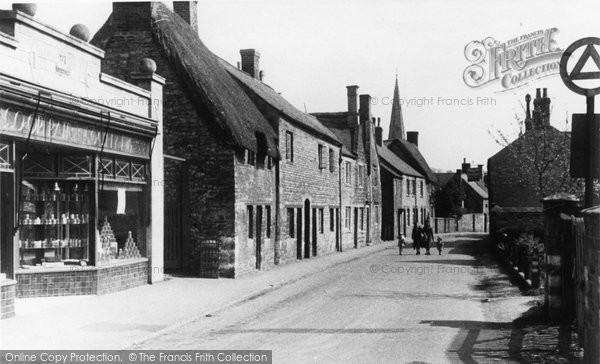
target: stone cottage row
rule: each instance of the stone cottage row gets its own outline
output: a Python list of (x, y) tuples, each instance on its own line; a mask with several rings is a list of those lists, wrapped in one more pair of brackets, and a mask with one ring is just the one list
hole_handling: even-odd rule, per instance
[(411, 227), (423, 223), (432, 213), (430, 193), (435, 177), (417, 148), (417, 134), (409, 134), (411, 141), (405, 139), (397, 89), (391, 123), (403, 131), (384, 142), (381, 127), (371, 115), (369, 95), (358, 95), (358, 86), (347, 86), (348, 109), (342, 112), (308, 114), (297, 109), (262, 81), (259, 53), (253, 49), (241, 50), (241, 63), (236, 67), (214, 55), (198, 37), (196, 2), (174, 2), (173, 12), (160, 2), (115, 3), (109, 18), (90, 43), (106, 52), (101, 71), (130, 82), (141, 62), (155, 64), (155, 72), (167, 80), (163, 91), (165, 186), (165, 267), (214, 276), (235, 277), (248, 272), (288, 262), (377, 243), (383, 239), (394, 239), (399, 233), (410, 234)]

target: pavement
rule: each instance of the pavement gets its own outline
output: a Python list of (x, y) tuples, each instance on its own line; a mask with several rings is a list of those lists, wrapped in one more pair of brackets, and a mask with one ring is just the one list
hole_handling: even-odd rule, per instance
[(16, 314), (13, 318), (2, 320), (0, 324), (0, 348), (13, 350), (30, 349), (63, 349), (67, 350), (88, 349), (123, 349), (182, 326), (207, 315), (214, 315), (283, 286), (338, 265), (373, 254), (394, 245), (393, 241), (380, 244), (354, 249), (279, 266), (272, 269), (248, 274), (236, 279), (205, 279), (188, 277), (168, 276), (165, 281), (150, 285), (146, 285), (107, 295), (48, 297), (17, 299), (15, 304)]

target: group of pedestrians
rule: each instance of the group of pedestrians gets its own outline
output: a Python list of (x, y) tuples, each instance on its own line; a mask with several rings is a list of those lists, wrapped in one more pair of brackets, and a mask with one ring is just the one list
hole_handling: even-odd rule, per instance
[[(425, 255), (430, 255), (430, 247), (434, 240), (433, 229), (431, 228), (430, 219), (426, 219), (424, 226), (417, 225), (413, 229), (412, 235), (413, 245), (413, 249), (416, 250), (416, 255), (421, 255), (421, 249), (425, 249)], [(403, 248), (406, 244), (405, 237), (400, 233), (398, 242), (399, 254), (402, 255)], [(441, 255), (443, 247), (442, 239), (438, 236), (436, 243), (436, 246), (440, 256)]]

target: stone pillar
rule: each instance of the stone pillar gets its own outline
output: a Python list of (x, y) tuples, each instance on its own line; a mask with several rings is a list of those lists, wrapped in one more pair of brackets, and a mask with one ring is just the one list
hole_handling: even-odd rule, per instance
[(164, 280), (164, 183), (163, 138), (163, 87), (165, 83), (165, 79), (155, 73), (156, 65), (153, 60), (146, 58), (141, 60), (139, 72), (131, 73), (131, 80), (138, 86), (151, 92), (148, 107), (148, 117), (157, 121), (157, 134), (153, 142), (150, 165), (151, 179), (148, 186), (150, 190), (150, 223), (147, 236), (147, 256), (150, 262), (149, 284)]
[(563, 303), (563, 279), (562, 268), (563, 242), (563, 226), (560, 215), (565, 214), (570, 215), (578, 213), (579, 209), (578, 205), (579, 201), (575, 196), (561, 193), (550, 196), (543, 199), (544, 221), (544, 235), (543, 239), (545, 254), (545, 260), (544, 269), (546, 270), (545, 285), (545, 302), (548, 312), (551, 321), (557, 322), (564, 318)]
[(584, 350), (584, 363), (600, 364), (600, 205), (583, 211), (585, 228), (584, 257), (584, 271), (587, 272), (587, 279), (585, 293), (585, 303), (583, 315), (584, 326), (583, 329), (583, 338), (580, 338), (583, 344)]

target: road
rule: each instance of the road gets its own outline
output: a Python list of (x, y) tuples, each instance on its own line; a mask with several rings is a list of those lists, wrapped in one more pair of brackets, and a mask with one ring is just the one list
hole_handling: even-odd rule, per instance
[(216, 315), (211, 315), (139, 344), (138, 349), (226, 349), (273, 350), (274, 363), (456, 363), (522, 362), (518, 357), (522, 340), (511, 322), (530, 307), (531, 297), (522, 296), (516, 287), (510, 284), (506, 275), (494, 262), (481, 235), (470, 235), (448, 240), (443, 255), (415, 255), (410, 247), (400, 257), (397, 250), (390, 248), (334, 267), (271, 292)]

